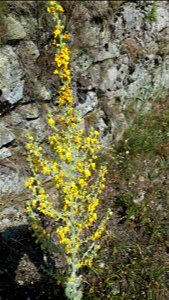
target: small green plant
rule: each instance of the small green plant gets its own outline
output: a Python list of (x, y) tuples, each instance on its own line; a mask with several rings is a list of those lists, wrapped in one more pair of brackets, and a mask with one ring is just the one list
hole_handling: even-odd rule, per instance
[[(73, 99), (70, 84), (71, 75), (69, 68), (70, 53), (66, 43), (67, 39), (71, 38), (69, 34), (64, 34), (64, 25), (62, 21), (61, 15), (64, 11), (61, 5), (55, 1), (50, 1), (48, 12), (52, 14), (55, 22), (57, 23), (54, 32), (54, 39), (53, 43), (56, 47), (57, 51), (54, 58), (56, 65), (54, 72), (59, 78), (61, 82), (58, 101), (59, 105), (57, 121), (52, 111), (48, 111), (47, 120), (50, 129), (50, 133), (48, 139), (48, 152), (36, 142), (36, 138), (28, 132), (27, 135), (28, 142), (26, 147), (29, 152), (28, 160), (33, 174), (25, 181), (25, 186), (31, 190), (32, 196), (32, 200), (27, 203), (27, 211), (29, 215), (29, 219), (36, 238), (37, 242), (41, 244), (42, 249), (47, 249), (50, 254), (59, 251), (66, 266), (63, 281), (67, 298), (73, 300), (78, 300), (82, 299), (82, 276), (80, 273), (80, 269), (85, 266), (92, 267), (92, 263), (100, 247), (99, 240), (105, 230), (107, 221), (112, 213), (109, 209), (100, 221), (98, 221), (97, 209), (99, 205), (99, 196), (104, 188), (105, 176), (107, 171), (106, 166), (101, 166), (99, 172), (96, 168), (97, 153), (101, 148), (100, 143), (98, 138), (99, 132), (90, 127), (89, 136), (86, 136), (84, 130), (80, 127), (81, 119), (72, 106)], [(45, 177), (52, 183), (55, 191), (51, 197), (45, 187)]]
[(156, 1), (155, 0), (152, 4), (150, 12), (147, 14), (146, 18), (151, 22), (155, 22), (157, 17), (157, 8), (158, 6)]

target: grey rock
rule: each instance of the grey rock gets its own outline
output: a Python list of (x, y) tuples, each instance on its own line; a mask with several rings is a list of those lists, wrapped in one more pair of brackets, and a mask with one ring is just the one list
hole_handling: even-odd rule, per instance
[(123, 15), (124, 19), (126, 23), (126, 29), (130, 31), (134, 29), (135, 25), (135, 11), (133, 7), (128, 5), (126, 6), (124, 6)]
[[(82, 55), (77, 56), (76, 54), (75, 59), (72, 63), (72, 68), (77, 72), (79, 71), (81, 73), (88, 69), (92, 64), (93, 62), (93, 57), (85, 53), (80, 54)], [(74, 58), (74, 55), (73, 56)]]
[(20, 67), (17, 56), (13, 50), (14, 49), (10, 46), (7, 45), (0, 48), (0, 79), (1, 89), (3, 86), (7, 88), (8, 86), (10, 89), (10, 85), (15, 83), (22, 78), (23, 74), (23, 72), (21, 68)]
[(169, 9), (166, 9), (166, 7), (157, 6), (156, 13), (156, 19), (154, 23), (155, 28), (157, 31), (158, 32), (166, 28), (167, 26), (168, 28), (169, 13)]
[(16, 198), (16, 196), (22, 193), (24, 189), (24, 181), (25, 181), (24, 177), (20, 174), (19, 167), (17, 165), (14, 167), (10, 165), (5, 165), (7, 166), (2, 167), (0, 171), (0, 185), (1, 195), (2, 199), (7, 199)]
[(23, 134), (26, 128), (27, 129), (35, 135), (37, 141), (39, 142), (44, 140), (48, 134), (48, 129), (47, 122), (45, 122), (45, 120), (41, 118), (40, 118), (33, 120), (29, 120), (26, 122), (25, 123), (23, 130)]
[(6, 17), (5, 21), (7, 25), (7, 29), (6, 36), (7, 40), (20, 40), (25, 38), (26, 37), (26, 33), (23, 27), (20, 22), (13, 18), (14, 17), (9, 16), (7, 17)]
[(4, 122), (5, 126), (12, 127), (14, 127), (22, 123), (23, 119), (21, 115), (18, 113), (17, 112), (17, 108), (15, 111), (11, 111), (9, 115), (8, 113), (6, 116), (5, 115), (3, 120), (6, 122)]
[(105, 135), (106, 129), (107, 131), (107, 126), (104, 121), (103, 118), (99, 118), (97, 125), (100, 133), (100, 137), (103, 138)]
[(11, 90), (7, 89), (4, 89), (3, 93), (5, 98), (10, 104), (14, 104), (16, 103), (23, 98), (24, 84), (24, 80), (19, 81), (15, 86), (14, 86), (9, 89)]
[(18, 107), (17, 112), (20, 117), (23, 121), (23, 119), (29, 120), (36, 119), (40, 116), (40, 112), (36, 104), (29, 104), (22, 106)]
[(29, 57), (31, 60), (32, 58), (32, 62), (35, 62), (40, 55), (39, 49), (38, 48), (36, 44), (32, 41), (26, 41), (25, 44), (25, 51)]
[(105, 61), (103, 60), (110, 59), (115, 57), (119, 57), (120, 53), (119, 47), (118, 44), (117, 44), (110, 42), (109, 42), (107, 46), (108, 48), (108, 50), (104, 49), (98, 53), (99, 54), (95, 57), (94, 62)]
[(35, 88), (37, 92), (39, 99), (43, 101), (47, 101), (51, 99), (51, 91), (49, 90), (43, 85), (42, 84), (39, 80), (35, 79), (34, 85), (35, 83)]
[(117, 72), (116, 66), (113, 66), (107, 70), (107, 73), (104, 78), (103, 81), (100, 86), (100, 89), (104, 91), (108, 89), (112, 89), (115, 81), (118, 75), (118, 70)]
[(11, 207), (5, 207), (7, 208), (3, 209), (2, 213), (4, 214), (2, 215), (16, 215), (18, 211), (17, 210), (14, 206), (9, 206)]
[(0, 130), (0, 148), (5, 145), (13, 141), (16, 137), (10, 130), (5, 127), (6, 126), (1, 125)]
[(4, 147), (0, 149), (0, 160), (7, 158), (11, 156), (12, 156), (12, 154), (10, 150), (8, 148)]
[(87, 87), (89, 90), (93, 88), (93, 87), (97, 88), (100, 82), (101, 74), (101, 66), (98, 64), (94, 64), (86, 71), (84, 71), (82, 75), (79, 79), (79, 81), (81, 85)]
[(2, 229), (7, 226), (11, 225), (11, 221), (7, 218), (4, 218), (0, 223), (0, 229)]
[(124, 17), (120, 16), (117, 18), (117, 20), (115, 24), (115, 30), (114, 30), (116, 38), (120, 40), (124, 38), (123, 33), (124, 35), (124, 31), (123, 18)]
[(90, 91), (87, 93), (86, 100), (84, 103), (78, 105), (78, 110), (79, 110), (82, 117), (86, 115), (87, 113), (92, 111), (98, 104), (98, 101), (96, 93), (92, 91)]

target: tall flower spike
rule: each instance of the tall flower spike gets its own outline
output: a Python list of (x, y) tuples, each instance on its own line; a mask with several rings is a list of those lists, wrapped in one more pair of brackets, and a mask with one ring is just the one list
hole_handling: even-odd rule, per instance
[[(67, 264), (67, 268), (65, 271), (66, 279), (64, 282), (66, 297), (71, 300), (82, 300), (82, 278), (79, 271), (82, 266), (92, 267), (93, 261), (97, 254), (99, 247), (99, 241), (106, 227), (106, 222), (110, 216), (104, 216), (102, 220), (98, 220), (101, 225), (97, 226), (97, 221), (99, 218), (97, 209), (100, 202), (98, 198), (104, 187), (106, 168), (102, 167), (97, 171), (97, 153), (100, 149), (99, 134), (94, 128), (90, 128), (87, 138), (84, 131), (79, 125), (81, 119), (72, 104), (73, 100), (71, 88), (71, 74), (69, 65), (70, 59), (70, 51), (67, 46), (67, 41), (71, 36), (64, 32), (63, 15), (64, 10), (58, 1), (50, 1), (48, 11), (52, 16), (56, 24), (54, 31), (54, 39), (53, 43), (56, 47), (56, 52), (54, 57), (55, 67), (54, 73), (60, 80), (61, 84), (59, 90), (59, 95), (58, 99), (59, 107), (59, 114), (56, 120), (51, 110), (47, 115), (47, 121), (50, 129), (50, 133), (48, 139), (49, 152), (47, 154), (43, 146), (39, 146), (35, 138), (28, 134), (27, 136), (28, 140), (27, 149), (29, 153), (28, 159), (33, 175), (26, 180), (25, 185), (32, 192), (32, 201), (27, 203), (27, 211), (29, 215), (29, 219), (37, 241), (41, 245), (42, 249), (46, 249), (52, 255), (56, 248), (60, 245), (59, 250)], [(49, 185), (50, 180), (52, 187), (52, 196), (46, 191), (46, 181)], [(51, 228), (49, 228), (49, 219), (51, 219)], [(57, 273), (52, 275), (57, 278)]]

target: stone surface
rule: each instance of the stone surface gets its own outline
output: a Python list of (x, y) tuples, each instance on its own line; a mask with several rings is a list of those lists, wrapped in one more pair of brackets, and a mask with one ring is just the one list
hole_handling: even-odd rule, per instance
[(0, 183), (1, 199), (8, 199), (8, 201), (13, 198), (15, 199), (17, 195), (22, 193), (24, 189), (24, 179), (20, 173), (18, 168), (16, 167), (18, 166), (13, 166), (8, 164), (8, 165), (5, 166), (1, 168), (0, 173)]
[(15, 86), (14, 86), (9, 89), (5, 89), (3, 90), (3, 94), (5, 98), (10, 104), (14, 104), (16, 103), (23, 98), (24, 82), (24, 80), (19, 81)]
[(20, 80), (23, 75), (23, 71), (20, 67), (17, 56), (14, 51), (13, 47), (8, 45), (6, 45), (0, 48), (0, 79), (1, 89), (4, 85), (4, 87), (9, 87), (10, 89), (10, 84), (13, 84)]
[(20, 40), (25, 38), (26, 37), (26, 33), (23, 27), (20, 22), (13, 18), (14, 17), (8, 16), (5, 20), (5, 21), (7, 25), (7, 29), (6, 36), (7, 40)]
[(15, 104), (20, 100), (23, 98), (24, 82), (23, 78), (22, 80), (23, 75), (23, 71), (20, 66), (17, 56), (14, 51), (12, 47), (7, 45), (0, 48), (0, 88), (2, 92), (2, 94), (0, 98), (0, 110), (1, 108), (0, 114), (2, 114), (9, 110), (9, 108)]
[(35, 88), (37, 92), (38, 98), (43, 101), (49, 101), (51, 98), (51, 91), (49, 90), (43, 85), (42, 84), (40, 81), (36, 80), (35, 81)]
[(115, 66), (113, 66), (107, 70), (107, 74), (104, 77), (104, 79), (102, 83), (101, 84), (100, 89), (104, 91), (109, 90), (111, 90), (113, 87), (115, 81), (116, 81), (118, 74), (118, 72)]
[(12, 156), (12, 154), (10, 150), (8, 148), (4, 147), (0, 149), (0, 160), (7, 158), (11, 156)]
[(24, 50), (32, 61), (33, 62), (35, 62), (40, 55), (39, 49), (38, 48), (36, 44), (32, 41), (26, 41), (24, 47), (25, 45), (25, 49)]
[(40, 116), (40, 112), (36, 104), (31, 103), (31, 104), (24, 105), (17, 108), (17, 112), (21, 119), (31, 120), (36, 119)]
[(87, 113), (91, 111), (97, 106), (98, 102), (97, 96), (95, 92), (89, 91), (86, 96), (86, 99), (84, 103), (78, 105), (78, 110), (79, 110), (82, 117), (86, 115)]
[(4, 213), (2, 214), (6, 216), (11, 215), (16, 215), (17, 213), (17, 209), (13, 206), (9, 206), (11, 207), (5, 207), (7, 208), (3, 209), (2, 213)]
[(0, 131), (0, 148), (5, 145), (13, 141), (16, 137), (10, 130), (1, 124)]

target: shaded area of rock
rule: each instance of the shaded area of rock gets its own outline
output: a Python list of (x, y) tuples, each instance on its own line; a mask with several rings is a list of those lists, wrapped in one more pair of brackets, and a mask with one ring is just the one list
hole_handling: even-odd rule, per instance
[[(30, 229), (27, 224), (20, 222), (20, 225), (16, 226), (11, 226), (4, 230), (0, 232), (0, 297), (5, 300), (8, 295), (8, 299), (33, 299), (37, 298), (42, 299), (46, 295), (46, 299), (52, 299), (56, 298), (56, 291), (58, 296), (62, 294), (63, 296), (63, 291), (56, 289), (56, 281), (55, 284), (55, 290), (52, 283), (48, 283), (45, 274), (44, 270), (49, 271), (57, 272), (54, 268), (52, 258), (48, 257), (46, 261), (44, 258), (45, 254), (35, 242)], [(12, 293), (10, 292), (12, 287)], [(47, 286), (45, 283), (46, 280)]]

